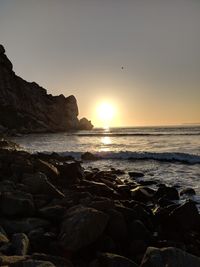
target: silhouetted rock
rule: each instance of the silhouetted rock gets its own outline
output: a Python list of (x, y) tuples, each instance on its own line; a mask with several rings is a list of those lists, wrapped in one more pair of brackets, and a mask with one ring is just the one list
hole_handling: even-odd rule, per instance
[(80, 119), (79, 124), (79, 129), (82, 130), (91, 130), (93, 127), (92, 122), (85, 118), (81, 118), (83, 119)]
[(148, 201), (152, 199), (155, 192), (153, 189), (143, 186), (139, 186), (131, 190), (131, 195), (133, 198), (135, 200), (139, 201), (144, 202)]
[(173, 225), (177, 226), (180, 230), (182, 229), (187, 231), (193, 229), (198, 226), (200, 221), (199, 218), (198, 210), (194, 202), (190, 201), (189, 201), (181, 205), (176, 208), (169, 214), (170, 218), (173, 222)]
[(132, 178), (139, 178), (144, 176), (144, 173), (140, 172), (133, 171), (129, 172), (129, 176)]
[(67, 217), (63, 222), (60, 237), (62, 242), (66, 249), (70, 251), (75, 251), (88, 245), (95, 241), (103, 232), (107, 224), (108, 220), (108, 216), (104, 213), (96, 210), (92, 208), (78, 206), (74, 207), (67, 211)]
[(12, 64), (6, 56), (4, 47), (0, 44), (0, 125), (4, 132), (6, 127), (9, 131), (25, 133), (40, 132), (53, 132), (83, 129), (89, 130), (93, 127), (90, 121), (84, 118), (79, 121), (77, 117), (78, 115), (78, 108), (76, 99), (73, 95), (66, 97), (62, 95), (54, 96), (47, 94), (46, 90), (34, 82), (28, 82), (17, 76), (12, 69)]
[(86, 152), (82, 154), (81, 157), (82, 160), (96, 160), (100, 159), (100, 158), (89, 152)]
[(59, 198), (63, 198), (64, 196), (56, 187), (49, 182), (45, 174), (38, 172), (39, 173), (32, 174), (28, 174), (24, 175), (22, 182), (24, 184), (28, 187), (29, 192), (30, 192), (33, 194), (41, 194), (41, 193), (45, 194)]
[(29, 216), (34, 214), (35, 209), (32, 196), (31, 194), (20, 192), (6, 192), (2, 194), (1, 198), (1, 202), (0, 207), (1, 207), (1, 211), (4, 215), (13, 216), (17, 216), (22, 215)]
[(93, 261), (90, 265), (90, 267), (125, 267), (137, 267), (138, 265), (129, 259), (122, 256), (110, 253), (104, 253), (100, 254), (97, 260)]
[(12, 238), (12, 246), (13, 254), (16, 255), (23, 256), (27, 254), (29, 249), (29, 240), (26, 234), (22, 233), (16, 233), (18, 234), (14, 234)]
[(161, 186), (160, 186), (155, 194), (155, 197), (159, 199), (160, 198), (162, 197), (163, 199), (163, 197), (169, 200), (177, 200), (179, 199), (179, 195), (177, 189), (173, 187), (165, 186), (167, 185), (163, 185)]
[(181, 197), (183, 195), (195, 195), (196, 193), (194, 189), (192, 188), (186, 188), (180, 191), (180, 193)]
[(185, 267), (190, 267), (188, 266), (195, 267), (199, 267), (200, 265), (200, 258), (194, 256), (186, 252), (176, 248), (172, 247), (165, 248), (161, 249), (158, 249), (153, 247), (149, 247), (146, 252), (143, 259), (142, 264), (139, 266), (144, 267), (162, 267), (166, 266), (171, 267), (180, 267), (178, 266)]

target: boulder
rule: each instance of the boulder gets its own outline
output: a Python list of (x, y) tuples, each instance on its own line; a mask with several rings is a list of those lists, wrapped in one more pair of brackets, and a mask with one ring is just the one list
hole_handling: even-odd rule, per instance
[(40, 216), (48, 220), (56, 221), (60, 221), (61, 220), (66, 209), (63, 207), (59, 205), (51, 205), (53, 206), (48, 206), (44, 207), (41, 209), (39, 211)]
[(169, 247), (160, 249), (152, 247), (148, 247), (144, 256), (142, 262), (140, 266), (143, 267), (166, 267), (164, 266), (171, 267), (190, 267), (188, 266), (195, 267), (199, 267), (200, 265), (200, 258), (199, 258), (177, 248), (171, 247)]
[(86, 152), (82, 154), (81, 157), (82, 160), (89, 160), (87, 161), (92, 160), (90, 161), (95, 160), (101, 159), (100, 158), (89, 152)]
[(196, 193), (194, 189), (192, 188), (186, 188), (180, 191), (180, 193), (181, 197), (183, 195), (191, 195), (189, 196), (194, 195), (196, 194)]
[(62, 184), (65, 185), (70, 185), (80, 181), (84, 176), (84, 171), (81, 165), (77, 162), (72, 162), (74, 163), (63, 163), (63, 165), (58, 165), (57, 168), (60, 173), (60, 177), (62, 180)]
[(62, 224), (60, 236), (60, 239), (66, 249), (73, 251), (78, 250), (90, 244), (96, 240), (103, 232), (107, 224), (108, 220), (108, 215), (102, 212), (95, 209), (81, 206), (75, 206), (67, 211), (66, 216)]
[(12, 246), (13, 254), (16, 255), (23, 256), (28, 254), (29, 246), (29, 240), (26, 234), (22, 233), (17, 233), (12, 236)]
[(129, 238), (132, 240), (142, 240), (149, 241), (151, 238), (151, 234), (150, 232), (140, 220), (134, 220), (133, 222), (129, 224)]
[(32, 174), (28, 174), (24, 175), (22, 182), (24, 184), (28, 187), (28, 191), (32, 193), (33, 194), (46, 194), (53, 197), (59, 198), (63, 198), (64, 196), (53, 184), (49, 182), (45, 174), (38, 172), (39, 173)]
[(37, 260), (30, 259), (23, 261), (20, 263), (18, 263), (17, 267), (55, 267), (57, 266), (52, 263), (53, 262), (47, 261), (43, 261)]
[(2, 194), (1, 199), (0, 207), (1, 211), (4, 215), (11, 216), (31, 216), (34, 214), (35, 210), (35, 209), (32, 196), (31, 194), (20, 192), (7, 192)]
[(163, 186), (160, 186), (155, 194), (155, 198), (159, 199), (160, 198), (165, 198), (169, 200), (179, 200), (179, 195), (177, 189), (173, 187), (169, 187), (165, 185), (161, 185)]
[(89, 267), (138, 267), (138, 265), (131, 260), (122, 256), (114, 254), (108, 253), (101, 253), (96, 260), (91, 263)]
[(59, 175), (59, 172), (57, 168), (52, 164), (48, 162), (43, 160), (38, 159), (34, 161), (34, 166), (36, 170), (43, 173), (48, 177), (52, 178), (52, 180), (56, 179)]
[(0, 266), (3, 266), (1, 267), (6, 266), (4, 267), (9, 266), (14, 266), (21, 267), (24, 265), (21, 265), (21, 261), (22, 262), (28, 259), (29, 258), (31, 257), (29, 256), (15, 256), (17, 255), (12, 256), (8, 256), (0, 255)]
[(0, 218), (0, 225), (2, 225), (6, 232), (6, 233), (10, 234), (21, 233), (28, 233), (33, 230), (40, 227), (47, 228), (50, 226), (49, 222), (43, 219), (37, 218), (33, 218), (15, 219), (11, 220), (4, 218)]
[(39, 253), (36, 253), (32, 254), (31, 258), (34, 260), (46, 261), (50, 261), (52, 263), (56, 266), (63, 267), (73, 267), (72, 263), (70, 261), (65, 258), (60, 257), (58, 256), (54, 256), (46, 254)]
[(80, 119), (79, 124), (79, 128), (78, 126), (79, 130), (91, 130), (93, 127), (92, 122), (85, 118), (81, 118), (83, 119)]
[(132, 196), (134, 200), (141, 202), (146, 202), (152, 200), (155, 192), (154, 190), (149, 188), (150, 187), (142, 186), (137, 186), (137, 187), (131, 190), (131, 196)]
[(127, 173), (130, 174), (128, 175), (132, 178), (139, 178), (144, 176), (144, 173), (140, 172), (132, 171)]
[(127, 237), (128, 231), (126, 223), (123, 215), (118, 211), (114, 209), (111, 209), (107, 211), (108, 216), (109, 214), (109, 219), (106, 231), (111, 238), (115, 241), (124, 241)]
[(194, 202), (190, 201), (187, 201), (187, 202), (183, 204), (172, 210), (172, 211), (169, 215), (170, 220), (172, 221), (172, 225), (180, 230), (184, 230), (185, 231), (194, 229), (198, 226), (200, 222), (198, 210)]
[[(83, 184), (86, 186), (85, 189), (86, 191), (91, 193), (92, 194), (100, 196), (111, 197), (116, 194), (117, 194), (116, 191), (111, 188), (104, 183), (100, 182), (97, 182), (84, 180), (82, 183)], [(80, 187), (80, 190), (82, 190), (82, 187)]]
[(6, 236), (7, 235), (1, 232), (0, 233), (0, 246), (8, 243), (9, 241), (8, 237)]
[[(38, 228), (34, 230), (30, 232), (29, 232), (28, 236), (30, 241), (31, 246), (31, 250), (32, 252), (45, 253), (53, 253), (53, 255), (59, 254), (60, 255), (63, 250), (61, 250), (61, 248), (60, 244), (57, 240), (57, 234), (54, 233), (50, 231), (45, 231), (45, 230), (41, 228)], [(53, 249), (52, 247), (53, 245)]]

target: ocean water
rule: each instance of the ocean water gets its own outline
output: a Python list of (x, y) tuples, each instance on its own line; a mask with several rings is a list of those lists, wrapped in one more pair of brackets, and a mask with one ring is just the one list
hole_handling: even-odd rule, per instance
[[(101, 160), (90, 162), (85, 162), (84, 165), (87, 168), (97, 167), (101, 169), (119, 168), (128, 171), (142, 171), (145, 175), (144, 180), (149, 179), (175, 186), (179, 188), (191, 187), (195, 189), (197, 193), (196, 200), (199, 201), (200, 191), (200, 126), (179, 126), (175, 127), (149, 127), (117, 128), (105, 129), (97, 128), (90, 131), (82, 131), (66, 133), (39, 134), (25, 135), (11, 139), (18, 143), (25, 149), (33, 153), (38, 152), (43, 152), (50, 153), (52, 151), (67, 155), (71, 155), (78, 159), (80, 159), (82, 153), (88, 151), (101, 157)], [(121, 179), (128, 178), (126, 173)]]

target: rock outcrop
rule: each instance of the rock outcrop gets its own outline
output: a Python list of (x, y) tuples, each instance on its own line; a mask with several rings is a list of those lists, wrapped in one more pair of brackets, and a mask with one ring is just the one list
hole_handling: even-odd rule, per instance
[(17, 76), (13, 70), (12, 64), (5, 54), (5, 48), (0, 44), (0, 128), (4, 130), (15, 130), (16, 132), (25, 133), (50, 132), (54, 132), (84, 129), (92, 129), (92, 125), (91, 122), (84, 118), (79, 121), (78, 116), (78, 108), (76, 98), (72, 95), (66, 98), (64, 95), (54, 96), (47, 94), (46, 90), (34, 82), (28, 82)]

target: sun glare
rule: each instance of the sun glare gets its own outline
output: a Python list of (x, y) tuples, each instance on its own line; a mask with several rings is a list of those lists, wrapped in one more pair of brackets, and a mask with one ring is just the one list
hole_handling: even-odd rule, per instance
[(115, 114), (115, 110), (112, 104), (104, 102), (105, 103), (101, 103), (97, 108), (97, 113), (98, 117), (101, 122), (103, 126), (103, 127), (107, 128), (109, 127), (111, 122), (113, 119)]

